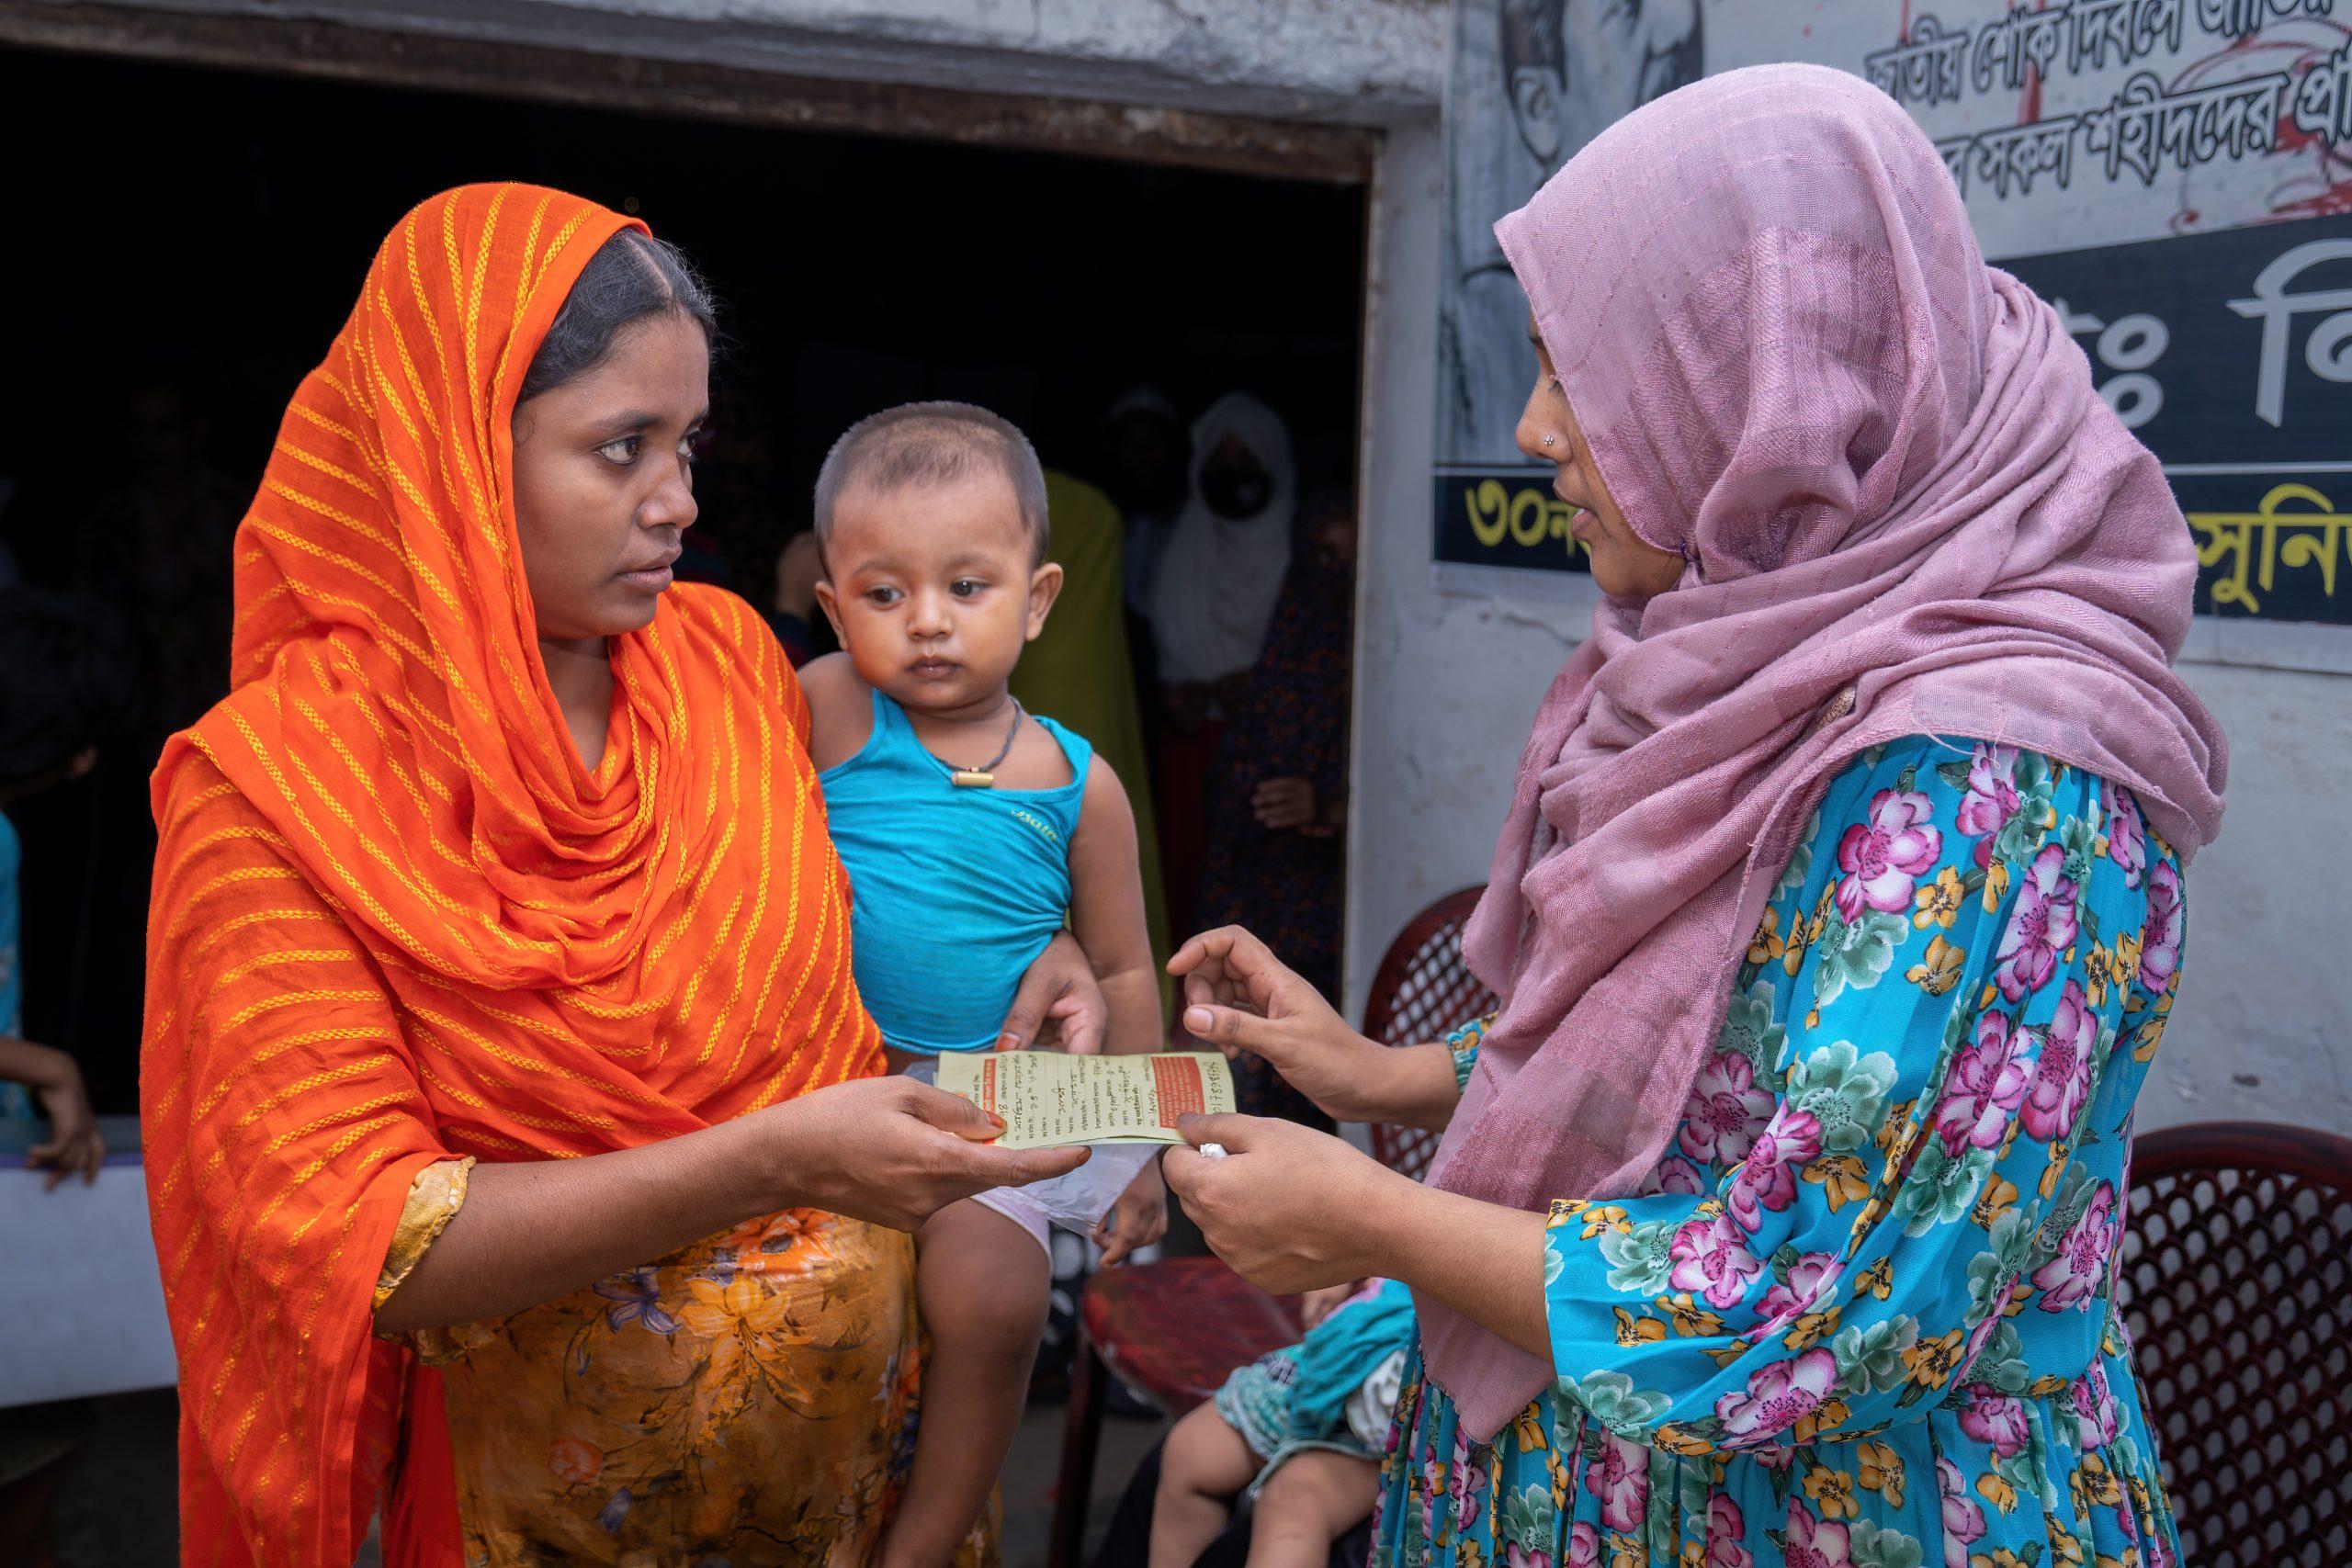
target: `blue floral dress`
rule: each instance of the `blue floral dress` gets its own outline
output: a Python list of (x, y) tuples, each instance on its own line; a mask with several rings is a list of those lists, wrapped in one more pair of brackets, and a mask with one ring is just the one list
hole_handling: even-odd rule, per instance
[(1487, 1444), (1468, 1441), (1449, 1398), (1409, 1362), (1385, 1461), (1373, 1563), (1634, 1568), (2170, 1568), (2179, 1553), (2113, 1292), (2133, 1104), (2176, 995), (2185, 923), (2179, 865), (2126, 790), (2013, 748), (1917, 737), (1867, 752), (1835, 780), (1755, 935), (1716, 1049), (1702, 1067), (1676, 1139), (1636, 1198), (1554, 1202), (1547, 1236), (1547, 1304), (1557, 1384)]

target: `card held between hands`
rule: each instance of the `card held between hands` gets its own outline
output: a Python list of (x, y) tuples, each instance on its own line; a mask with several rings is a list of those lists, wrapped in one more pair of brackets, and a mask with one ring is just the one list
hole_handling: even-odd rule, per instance
[(1230, 1113), (1237, 1105), (1229, 1065), (1216, 1052), (1119, 1055), (1068, 1055), (1054, 1052), (1023, 1051), (944, 1055), (937, 1060), (937, 1087), (966, 1098), (1005, 1121), (1006, 1130), (997, 1143), (1016, 1149), (1109, 1143), (1182, 1144), (1174, 1123), (1184, 1112)]

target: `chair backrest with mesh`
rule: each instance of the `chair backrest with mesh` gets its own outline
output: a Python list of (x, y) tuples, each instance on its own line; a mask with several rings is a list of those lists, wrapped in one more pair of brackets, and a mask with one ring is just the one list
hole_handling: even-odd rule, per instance
[[(1363, 1030), (1367, 1036), (1385, 1044), (1402, 1045), (1435, 1041), (1493, 1010), (1497, 999), (1469, 971), (1461, 953), (1462, 929), (1484, 888), (1461, 888), (1434, 902), (1409, 921), (1391, 944), (1377, 971), (1367, 1000)], [(1442, 1134), (1423, 1129), (1375, 1124), (1371, 1130), (1373, 1152), (1384, 1164), (1417, 1180), (1425, 1173)]]
[(2200, 1568), (2352, 1564), (2352, 1140), (2310, 1130), (2256, 1123), (2209, 1123), (2154, 1131), (2137, 1141), (2132, 1151), (2131, 1215), (2121, 1251), (2118, 1292), (2135, 1346), (2146, 1414), (2155, 1432), (2187, 1562)]

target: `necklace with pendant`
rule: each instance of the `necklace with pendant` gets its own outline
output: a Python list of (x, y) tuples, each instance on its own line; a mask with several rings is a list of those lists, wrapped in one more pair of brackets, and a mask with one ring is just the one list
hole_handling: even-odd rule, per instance
[(1015, 699), (1011, 699), (1013, 711), (1012, 720), (1001, 747), (990, 761), (979, 768), (964, 768), (949, 763), (926, 750), (939, 765), (947, 770), (952, 783), (956, 788), (989, 788), (995, 785), (994, 771), (1008, 756), (1017, 738), (1024, 713), (1021, 704)]

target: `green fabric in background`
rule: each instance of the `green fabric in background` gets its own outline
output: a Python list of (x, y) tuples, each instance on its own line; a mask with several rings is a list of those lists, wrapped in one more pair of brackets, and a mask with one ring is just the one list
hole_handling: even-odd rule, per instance
[(1046, 473), (1052, 558), (1064, 568), (1064, 585), (1044, 631), (1025, 652), (1010, 682), (1012, 693), (1031, 712), (1053, 717), (1086, 738), (1124, 784), (1136, 818), (1148, 922), (1154, 959), (1161, 967), (1162, 1014), (1173, 1006), (1173, 989), (1163, 970), (1171, 953), (1148, 760), (1124, 619), (1121, 513), (1102, 491), (1050, 468)]

